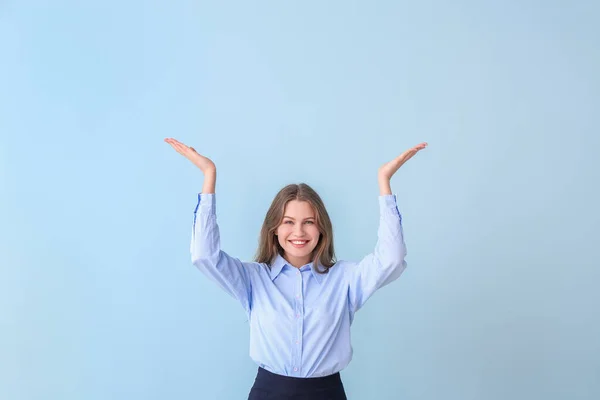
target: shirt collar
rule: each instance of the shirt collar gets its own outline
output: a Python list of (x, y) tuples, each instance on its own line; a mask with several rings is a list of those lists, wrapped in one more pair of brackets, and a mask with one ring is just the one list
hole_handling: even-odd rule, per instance
[(287, 263), (287, 262), (281, 255), (277, 254), (277, 255), (273, 262), (271, 263), (270, 268), (270, 274), (271, 280), (275, 280), (275, 279), (279, 274), (283, 268)]
[[(279, 253), (277, 255), (270, 267), (270, 277), (272, 281), (277, 277), (286, 264), (292, 268), (295, 268), (288, 263)], [(317, 272), (314, 267), (313, 263), (310, 263), (311, 272), (316, 281), (320, 284), (324, 278), (324, 274)], [(325, 269), (321, 265), (321, 270)]]

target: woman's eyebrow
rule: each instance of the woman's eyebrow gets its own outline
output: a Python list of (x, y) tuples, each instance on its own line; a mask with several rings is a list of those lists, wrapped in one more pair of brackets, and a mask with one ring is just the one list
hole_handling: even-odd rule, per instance
[[(289, 216), (285, 216), (282, 218), (287, 218), (293, 220), (295, 220), (295, 218)], [(308, 218), (304, 218), (304, 220), (315, 219), (314, 217), (306, 217)]]

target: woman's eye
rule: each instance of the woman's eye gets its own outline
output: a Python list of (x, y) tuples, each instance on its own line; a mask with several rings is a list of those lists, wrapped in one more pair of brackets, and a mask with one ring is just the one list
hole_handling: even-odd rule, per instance
[(288, 220), (283, 223), (287, 224), (292, 224), (294, 223), (290, 220)]
[(312, 224), (315, 222), (311, 221), (306, 221), (307, 224)]

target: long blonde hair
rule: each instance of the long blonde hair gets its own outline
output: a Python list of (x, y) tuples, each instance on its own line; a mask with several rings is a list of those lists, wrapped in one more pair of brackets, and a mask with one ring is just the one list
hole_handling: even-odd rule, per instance
[[(316, 215), (316, 222), (320, 235), (317, 245), (313, 251), (312, 260), (316, 268), (314, 269), (320, 273), (327, 273), (329, 269), (336, 263), (333, 242), (333, 230), (331, 221), (323, 202), (315, 190), (305, 183), (287, 185), (278, 192), (266, 214), (260, 233), (259, 245), (255, 259), (257, 262), (271, 264), (278, 253), (283, 256), (284, 252), (275, 235), (277, 229), (282, 222), (285, 209), (287, 203), (293, 200), (304, 201), (308, 202), (314, 210)], [(325, 269), (321, 270), (318, 265), (322, 265)]]

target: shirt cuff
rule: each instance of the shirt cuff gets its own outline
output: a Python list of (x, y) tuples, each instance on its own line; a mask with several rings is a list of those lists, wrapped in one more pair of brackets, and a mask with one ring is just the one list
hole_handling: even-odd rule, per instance
[(391, 211), (396, 215), (400, 216), (400, 214), (397, 203), (397, 197), (393, 193), (389, 195), (379, 195), (379, 201), (380, 209), (381, 213), (388, 213)]
[(196, 207), (195, 213), (199, 211), (202, 213), (206, 213), (215, 214), (216, 208), (216, 203), (215, 194), (213, 193), (203, 194), (205, 193), (198, 193), (198, 203)]
[(397, 202), (396, 195), (392, 194), (388, 194), (390, 195), (380, 195), (379, 198), (379, 202), (380, 206), (385, 207), (395, 207), (397, 206)]

